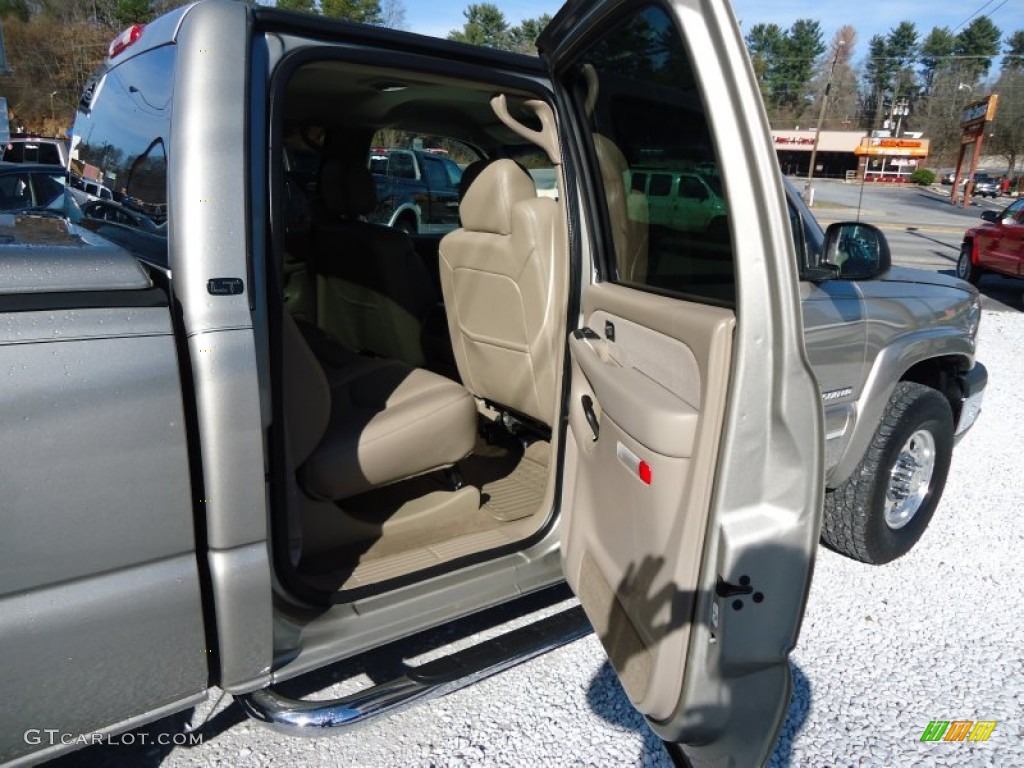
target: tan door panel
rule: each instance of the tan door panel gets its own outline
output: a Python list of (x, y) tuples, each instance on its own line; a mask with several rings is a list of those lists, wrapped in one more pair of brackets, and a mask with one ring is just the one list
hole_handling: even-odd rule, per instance
[[(693, 614), (705, 529), (729, 379), (735, 318), (731, 310), (683, 302), (610, 284), (588, 287), (585, 304), (586, 326), (598, 336), (577, 334), (569, 341), (574, 375), (569, 406), (569, 451), (576, 470), (571, 496), (573, 519), (562, 533), (567, 579), (584, 604), (634, 705), (654, 719), (670, 717), (677, 704)], [(598, 429), (597, 440), (583, 404), (588, 397)]]

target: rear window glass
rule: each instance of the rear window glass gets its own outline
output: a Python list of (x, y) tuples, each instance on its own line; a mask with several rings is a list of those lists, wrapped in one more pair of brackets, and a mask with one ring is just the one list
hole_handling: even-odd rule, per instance
[[(82, 224), (146, 260), (166, 267), (169, 261), (165, 223), (167, 219), (167, 148), (169, 140), (175, 46), (164, 46), (131, 58), (103, 75), (102, 80), (87, 87), (76, 117), (71, 171), (83, 179), (84, 193), (76, 191), (85, 217)], [(111, 215), (116, 205), (121, 215)]]
[(7, 162), (34, 163), (61, 165), (62, 161), (58, 147), (53, 142), (36, 142), (12, 141), (7, 147), (3, 154), (3, 160)]

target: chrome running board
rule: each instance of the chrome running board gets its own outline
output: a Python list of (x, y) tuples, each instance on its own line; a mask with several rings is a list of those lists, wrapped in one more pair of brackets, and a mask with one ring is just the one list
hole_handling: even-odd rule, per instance
[(292, 736), (321, 736), (326, 729), (345, 729), (394, 712), (413, 703), (447, 694), (503, 671), (589, 634), (592, 628), (580, 607), (576, 606), (490, 640), (442, 658), (413, 667), (399, 677), (351, 695), (328, 701), (303, 701), (282, 696), (269, 687), (255, 692), (234, 697), (248, 716), (281, 733)]

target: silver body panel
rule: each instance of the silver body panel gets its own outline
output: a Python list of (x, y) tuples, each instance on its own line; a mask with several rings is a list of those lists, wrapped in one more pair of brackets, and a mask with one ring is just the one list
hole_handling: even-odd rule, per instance
[[(207, 653), (194, 539), (189, 468), (176, 352), (167, 307), (116, 307), (110, 307), (13, 312), (0, 314), (0, 366), (7, 374), (0, 396), (0, 474), (6, 497), (0, 513), (4, 535), (0, 541), (0, 670), (9, 692), (0, 705), (0, 761), (12, 760), (33, 750), (21, 737), (29, 728), (58, 728), (69, 735), (91, 732), (151, 710), (181, 707), (207, 687)], [(41, 254), (37, 267), (45, 270), (49, 265)], [(94, 693), (101, 678), (105, 695)]]
[(877, 280), (835, 280), (801, 284), (807, 351), (818, 379), (826, 417), (826, 486), (835, 487), (848, 478), (860, 461), (876, 429), (893, 388), (917, 364), (938, 359), (949, 372), (967, 371), (974, 363), (974, 341), (970, 330), (976, 290), (963, 281), (910, 269), (894, 268)]
[[(28, 750), (20, 734), (56, 722), (69, 733), (119, 729), (188, 706), (211, 682), (234, 694), (249, 692), (553, 584), (561, 579), (558, 523), (529, 548), (349, 603), (312, 608), (288, 593), (271, 566), (265, 437), (270, 424), (269, 339), (261, 274), (265, 273), (267, 96), (271, 73), (288, 53), (310, 46), (347, 46), (283, 33), (256, 38), (247, 4), (216, 0), (173, 12), (149, 25), (139, 43), (111, 66), (158, 46), (177, 45), (172, 127), (168, 149), (169, 272), (181, 314), (178, 345), (168, 307), (120, 307), (108, 295), (100, 308), (0, 312), (0, 369), (10, 373), (0, 399), (0, 467), (6, 491), (0, 552), (0, 669), (17, 696), (0, 705), (0, 761), (20, 759)], [(662, 735), (727, 728), (738, 737), (724, 747), (739, 752), (743, 717), (779, 724), (786, 708), (784, 654), (792, 642), (819, 527), (812, 510), (822, 489), (805, 474), (822, 464), (821, 413), (813, 407), (812, 368), (824, 392), (851, 391), (825, 404), (828, 484), (841, 481), (859, 461), (893, 386), (914, 364), (940, 356), (968, 369), (975, 356), (968, 309), (973, 295), (954, 281), (926, 280), (894, 270), (885, 280), (801, 285), (806, 352), (783, 196), (765, 120), (738, 30), (724, 2), (672, 2), (697, 60), (727, 63), (700, 71), (703, 92), (721, 95), (713, 121), (720, 143), (744, 150), (721, 158), (726, 177), (747, 180), (729, 191), (735, 219), (763, 236), (737, 239), (745, 327), (737, 336), (732, 386), (760, 395), (730, 402), (721, 471), (701, 576), (699, 606), (682, 698), (690, 705), (706, 703), (705, 722), (682, 722), (684, 711), (658, 726)], [(93, 261), (54, 257), (50, 272), (24, 254), (0, 257), (4, 292), (42, 294), (86, 288), (105, 293), (149, 289), (148, 277), (116, 250), (100, 251)], [(751, 568), (770, 573), (774, 595), (800, 584), (779, 614), (758, 625), (749, 611), (715, 625), (722, 641), (710, 643), (716, 574), (737, 575)], [(781, 693), (771, 712), (722, 708), (721, 700), (763, 702), (765, 689)], [(207, 285), (216, 278), (242, 279), (245, 289), (237, 295), (212, 295)], [(769, 499), (747, 482), (751, 466), (760, 466)], [(187, 442), (182, 380), (196, 431)], [(203, 610), (216, 617), (213, 641), (208, 643)], [(748, 544), (755, 538), (775, 543), (754, 556)], [(766, 433), (785, 447), (764, 456)], [(219, 678), (207, 679), (210, 654), (217, 654)], [(776, 407), (764, 409), (766, 370)], [(97, 669), (103, 669), (104, 696), (95, 696)], [(580, 280), (586, 285), (592, 265), (583, 263)], [(200, 572), (208, 576), (209, 591), (201, 595)]]
[[(37, 216), (19, 216), (0, 214), (0, 277), (3, 294), (48, 293), (70, 291), (137, 290), (151, 287), (151, 281), (134, 257), (88, 231), (75, 226), (64, 220)], [(39, 258), (41, 248), (45, 248), (46, 259)], [(45, 246), (37, 240), (40, 236), (45, 239)]]
[[(209, 547), (207, 557), (213, 583), (212, 606), (217, 614), (217, 637), (222, 671), (221, 686), (232, 693), (265, 686), (272, 661), (271, 583), (265, 486), (264, 421), (258, 386), (255, 338), (250, 303), (256, 300), (249, 278), (249, 261), (248, 90), (250, 23), (247, 6), (237, 3), (203, 3), (188, 9), (177, 28), (176, 96), (172, 111), (168, 179), (170, 265), (187, 335), (195, 393), (204, 489), (203, 503)], [(214, 278), (242, 278), (246, 287), (241, 294), (212, 296), (207, 283)], [(242, 606), (232, 601), (251, 597)]]

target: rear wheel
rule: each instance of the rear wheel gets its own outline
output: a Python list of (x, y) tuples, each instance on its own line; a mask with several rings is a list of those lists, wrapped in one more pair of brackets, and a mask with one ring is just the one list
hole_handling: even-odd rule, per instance
[(417, 228), (416, 221), (410, 216), (402, 216), (397, 221), (394, 226), (398, 229), (410, 235), (415, 235), (417, 232)]
[(939, 392), (920, 384), (900, 381), (890, 398), (880, 424), (865, 455), (851, 477), (842, 485), (826, 494), (821, 538), (831, 548), (854, 559), (873, 564), (886, 563), (907, 553), (923, 534), (941, 497), (950, 465), (953, 443), (953, 417), (949, 404)]
[(961, 247), (956, 269), (957, 277), (976, 285), (980, 279), (981, 271), (979, 267), (973, 263), (972, 256), (972, 245), (964, 243)]
[(728, 244), (730, 236), (728, 218), (720, 217), (711, 221), (707, 230), (707, 237), (712, 243), (719, 244)]

